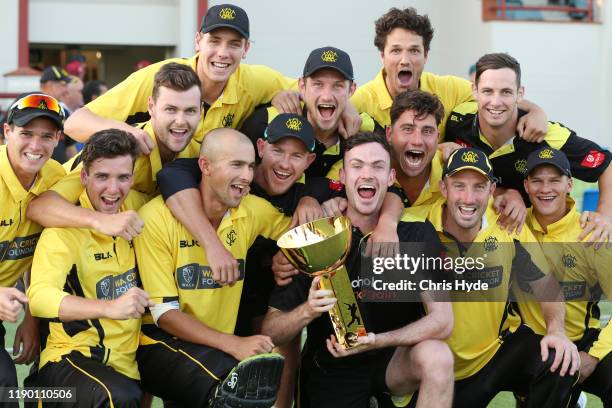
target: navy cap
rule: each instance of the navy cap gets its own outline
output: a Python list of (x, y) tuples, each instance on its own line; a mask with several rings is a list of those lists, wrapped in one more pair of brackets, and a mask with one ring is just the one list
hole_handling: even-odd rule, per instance
[(303, 74), (304, 78), (323, 68), (329, 68), (334, 69), (342, 74), (346, 79), (351, 81), (354, 79), (353, 68), (349, 55), (345, 52), (337, 48), (328, 46), (316, 49), (311, 52), (304, 67)]
[(40, 83), (45, 83), (51, 81), (62, 82), (66, 84), (72, 82), (72, 78), (67, 71), (62, 68), (58, 66), (50, 66), (45, 68), (42, 73), (40, 79)]
[(544, 164), (551, 165), (559, 169), (565, 176), (571, 177), (570, 164), (566, 155), (561, 151), (548, 146), (544, 146), (529, 154), (526, 165), (525, 178), (537, 167)]
[(494, 180), (493, 169), (488, 157), (485, 153), (478, 149), (472, 148), (460, 148), (451, 153), (445, 164), (443, 172), (443, 176), (451, 176), (456, 173), (463, 170), (474, 170), (484, 175), (492, 181)]
[(49, 95), (38, 92), (30, 92), (19, 95), (15, 101), (10, 105), (6, 119), (7, 124), (14, 124), (20, 127), (23, 127), (36, 118), (43, 117), (47, 118), (54, 122), (59, 130), (63, 129), (63, 123), (65, 118), (63, 110), (61, 106), (57, 100)]
[(313, 152), (315, 148), (315, 140), (314, 131), (310, 123), (303, 117), (295, 114), (283, 113), (275, 117), (269, 124), (264, 133), (264, 139), (270, 143), (273, 144), (286, 137), (293, 137), (302, 141), (309, 152)]
[(216, 29), (224, 27), (233, 29), (240, 33), (244, 38), (248, 39), (250, 34), (249, 29), (249, 20), (245, 11), (240, 7), (230, 4), (222, 4), (211, 7), (203, 18), (200, 28), (200, 32), (207, 33)]

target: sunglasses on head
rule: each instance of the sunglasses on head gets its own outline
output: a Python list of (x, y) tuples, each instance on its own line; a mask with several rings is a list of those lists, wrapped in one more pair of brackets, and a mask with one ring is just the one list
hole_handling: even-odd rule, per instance
[(42, 94), (32, 94), (25, 96), (14, 103), (9, 109), (9, 115), (11, 116), (16, 111), (26, 109), (33, 109), (48, 110), (53, 112), (57, 114), (63, 118), (64, 115), (61, 107), (56, 99), (48, 95)]

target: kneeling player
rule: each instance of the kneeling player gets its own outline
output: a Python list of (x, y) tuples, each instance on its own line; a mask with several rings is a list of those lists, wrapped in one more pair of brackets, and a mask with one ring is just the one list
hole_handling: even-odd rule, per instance
[[(147, 294), (140, 288), (135, 254), (131, 243), (121, 238), (107, 236), (90, 229), (66, 228), (47, 228), (42, 234), (35, 253), (32, 268), (32, 281), (28, 293), (32, 315), (46, 319), (47, 328), (40, 358), (40, 372), (26, 380), (27, 386), (56, 387), (76, 387), (76, 406), (98, 406), (139, 407), (142, 396), (136, 359), (141, 319), (146, 307), (152, 306)], [(144, 195), (131, 190), (134, 161), (139, 153), (136, 140), (128, 133), (113, 128), (94, 134), (82, 151), (83, 167), (80, 178), (85, 188), (79, 199), (81, 206), (108, 214), (139, 208), (145, 201)]]

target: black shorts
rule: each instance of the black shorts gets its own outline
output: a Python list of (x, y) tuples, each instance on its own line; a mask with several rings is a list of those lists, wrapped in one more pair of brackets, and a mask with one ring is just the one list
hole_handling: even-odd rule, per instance
[(219, 350), (206, 346), (190, 343), (173, 337), (154, 326), (146, 325), (142, 329), (146, 335), (156, 340), (155, 344), (138, 346), (137, 359), (141, 376), (141, 383), (144, 390), (169, 402), (172, 406), (201, 407), (207, 406), (210, 393), (238, 362), (231, 356)]
[[(575, 386), (572, 392), (572, 399), (573, 407), (578, 399), (581, 392), (585, 391), (600, 397), (605, 408), (612, 407), (612, 352), (606, 355), (599, 363), (591, 375), (582, 383)], [(582, 339), (576, 342), (579, 351), (588, 352), (593, 344), (597, 339), (600, 333), (600, 330), (592, 328), (586, 331)]]
[(526, 407), (551, 408), (566, 407), (569, 400), (571, 388), (577, 379), (577, 373), (574, 377), (567, 374), (563, 377), (559, 376), (558, 372), (551, 372), (550, 367), (554, 359), (554, 350), (550, 350), (549, 357), (545, 363), (541, 361), (540, 342), (542, 336), (537, 335), (525, 325), (521, 325), (515, 333), (509, 333), (503, 337), (503, 343), (491, 360), (477, 373), (467, 378), (455, 382), (455, 394), (453, 406), (457, 408), (473, 408), (486, 407), (499, 391), (513, 391), (521, 395), (527, 395)]
[[(70, 407), (97, 407), (110, 406), (110, 400), (115, 407), (128, 408), (139, 408), (143, 394), (138, 381), (128, 377), (116, 371), (111, 367), (100, 362), (84, 356), (77, 351), (64, 356), (59, 362), (49, 362), (40, 370), (26, 379), (24, 386), (31, 387), (75, 387), (76, 402), (72, 403), (60, 402), (45, 402), (43, 406), (63, 408)], [(37, 404), (26, 404), (26, 406), (37, 406)]]
[[(17, 387), (17, 381), (16, 368), (10, 355), (5, 349), (5, 331), (2, 320), (0, 323), (0, 387)], [(18, 407), (18, 404), (14, 404), (4, 403), (8, 407)], [(3, 406), (0, 402), (0, 406)]]
[(351, 361), (331, 358), (326, 350), (311, 354), (305, 353), (303, 357), (299, 377), (299, 392), (300, 408), (368, 408), (372, 396), (389, 392), (385, 379), (387, 367), (394, 353), (395, 348), (385, 348), (374, 353), (358, 356), (359, 358)]

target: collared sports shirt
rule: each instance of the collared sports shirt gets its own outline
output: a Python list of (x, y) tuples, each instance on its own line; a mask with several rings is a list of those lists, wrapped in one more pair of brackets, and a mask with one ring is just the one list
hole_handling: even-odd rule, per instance
[[(174, 218), (160, 196), (152, 200), (140, 210), (140, 214), (146, 226), (142, 234), (135, 239), (135, 244), (143, 286), (153, 301), (158, 304), (178, 301), (181, 311), (194, 317), (212, 329), (225, 333), (233, 333), (242, 291), (247, 251), (258, 235), (275, 240), (288, 230), (291, 223), (291, 218), (283, 215), (264, 199), (251, 195), (246, 195), (237, 208), (230, 209), (217, 230), (218, 237), (226, 248), (239, 263), (240, 279), (232, 286), (221, 286), (212, 279), (212, 274), (205, 252), (199, 243), (179, 221)], [(142, 344), (149, 344), (155, 340), (143, 335)], [(144, 323), (152, 323), (152, 318), (148, 316)], [(249, 270), (256, 272), (257, 268)]]
[[(135, 160), (133, 175), (133, 189), (146, 195), (150, 198), (158, 194), (157, 179), (157, 174), (162, 168), (162, 164), (157, 141), (153, 128), (149, 121), (139, 126), (150, 135), (154, 145), (154, 148), (149, 156), (142, 154)], [(81, 155), (80, 153), (64, 165), (68, 174), (55, 184), (51, 189), (59, 194), (65, 199), (70, 202), (76, 203), (84, 189), (80, 180), (80, 175), (83, 165), (81, 161)], [(177, 158), (190, 158), (199, 156), (200, 144), (192, 140), (177, 156)]]
[[(194, 140), (201, 143), (204, 135), (213, 129), (222, 127), (233, 128), (239, 128), (246, 117), (251, 114), (257, 105), (270, 102), (277, 92), (284, 89), (289, 89), (296, 86), (296, 80), (284, 76), (271, 68), (261, 65), (250, 65), (241, 63), (236, 70), (229, 78), (221, 96), (206, 110), (194, 135)], [(148, 99), (152, 93), (155, 75), (163, 65), (173, 62), (188, 65), (197, 72), (198, 54), (190, 58), (178, 58), (168, 59), (148, 66), (133, 73), (120, 83), (107, 92), (86, 105), (89, 110), (98, 115), (103, 117), (127, 122), (132, 124), (145, 121), (149, 119), (147, 107)]]
[[(46, 228), (42, 234), (33, 259), (30, 287), (27, 292), (32, 316), (44, 318), (43, 323), (48, 325), (48, 332), (41, 342), (40, 368), (51, 362), (61, 361), (62, 356), (77, 351), (88, 357), (107, 365), (130, 378), (140, 379), (135, 359), (142, 319), (114, 320), (104, 318), (63, 322), (58, 319), (61, 301), (68, 295), (111, 301), (119, 297), (132, 287), (140, 285), (134, 250), (131, 243), (119, 237), (112, 237), (101, 234), (92, 229), (66, 228)], [(147, 200), (145, 196), (135, 191), (130, 191), (119, 211), (136, 210)], [(94, 209), (86, 193), (82, 192), (79, 203), (85, 208)]]
[(29, 190), (24, 189), (17, 177), (9, 161), (6, 146), (0, 146), (0, 287), (12, 287), (16, 282), (30, 267), (33, 254), (42, 230), (41, 226), (25, 217), (26, 211), (30, 201), (48, 189), (65, 174), (61, 165), (54, 160), (50, 159), (45, 163), (39, 172), (33, 185)]
[[(496, 224), (497, 216), (490, 202), (484, 217), (481, 229), (471, 245), (467, 247), (443, 229), (443, 209), (446, 201), (442, 198), (432, 205), (428, 217), (436, 229), (449, 257), (483, 257), (484, 266), (482, 270), (474, 269), (465, 271), (462, 276), (466, 280), (484, 280), (489, 284), (488, 299), (507, 299), (510, 291), (511, 272), (520, 274), (522, 280), (529, 282), (539, 279), (549, 272), (543, 252), (533, 245), (525, 246), (521, 244), (536, 241), (529, 229), (524, 227), (520, 236), (511, 235)], [(508, 301), (475, 301), (467, 293), (451, 292), (452, 304), (455, 321), (453, 333), (447, 341), (454, 355), (456, 379), (463, 379), (475, 374), (491, 360), (503, 342), (503, 337), (509, 332), (515, 332), (521, 323), (521, 317), (512, 310)], [(448, 279), (455, 278), (454, 271), (447, 271), (453, 276)], [(407, 209), (408, 214), (415, 210)]]
[[(563, 218), (547, 227), (545, 231), (536, 219), (533, 207), (529, 208), (526, 222), (539, 242), (543, 243), (546, 257), (551, 265), (551, 269), (563, 289), (565, 300), (565, 332), (572, 341), (579, 341), (589, 328), (600, 328), (598, 300), (602, 291), (608, 299), (612, 299), (612, 278), (609, 273), (609, 269), (612, 264), (612, 251), (603, 247), (596, 251), (592, 246), (586, 247), (583, 243), (577, 242), (577, 238), (582, 231), (580, 224), (580, 214), (576, 210), (574, 201), (568, 197), (567, 205), (570, 210)], [(526, 301), (525, 292), (517, 288), (517, 298), (524, 321), (538, 334), (546, 334), (545, 322), (540, 308), (535, 302)], [(598, 338), (587, 352), (601, 361), (612, 349), (612, 325), (608, 324), (600, 333)]]
[[(515, 189), (521, 192), (525, 201), (529, 203), (527, 195), (524, 191), (523, 183), (527, 157), (532, 152), (546, 145), (564, 152), (569, 160), (573, 177), (589, 182), (595, 182), (608, 167), (612, 158), (612, 154), (592, 141), (577, 136), (575, 132), (557, 122), (549, 122), (548, 129), (543, 142), (539, 143), (532, 143), (515, 136), (495, 151), (485, 135), (481, 134), (477, 115), (478, 107), (476, 102), (468, 102), (455, 108), (448, 120), (445, 142), (454, 142), (466, 147), (475, 147), (488, 154), (498, 186)], [(519, 110), (519, 117), (523, 116), (526, 112)]]
[[(419, 89), (436, 95), (439, 97), (444, 107), (445, 115), (439, 127), (441, 140), (444, 135), (446, 122), (451, 111), (457, 106), (473, 99), (471, 83), (464, 79), (454, 76), (440, 76), (427, 72), (423, 72), (420, 79), (419, 85)], [(384, 76), (384, 71), (382, 68), (374, 79), (366, 83), (358, 88), (350, 100), (356, 108), (358, 112), (366, 112), (377, 122), (383, 126), (391, 126), (390, 111), (393, 101), (386, 86)]]

